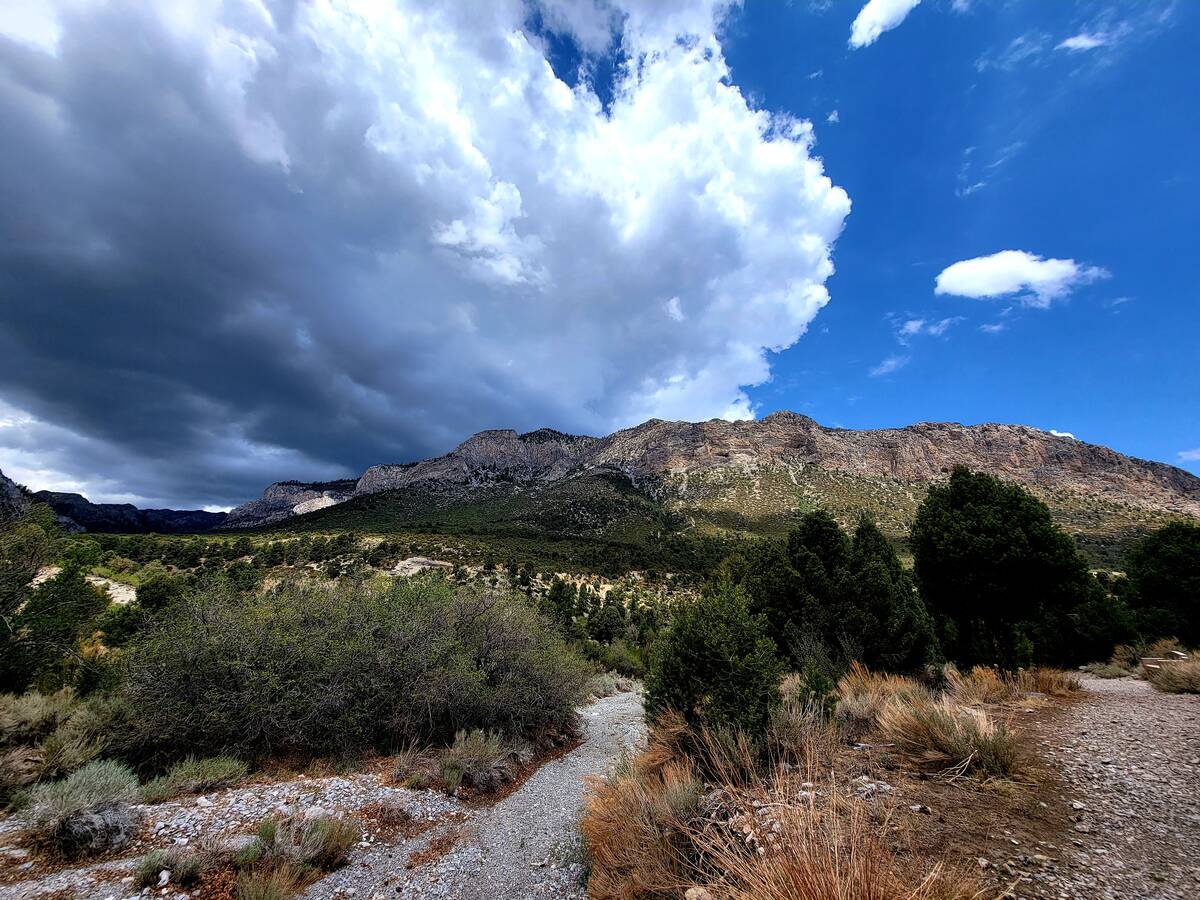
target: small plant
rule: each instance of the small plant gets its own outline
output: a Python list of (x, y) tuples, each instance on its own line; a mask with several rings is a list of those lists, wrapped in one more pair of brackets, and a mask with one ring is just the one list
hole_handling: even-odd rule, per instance
[(18, 747), (0, 753), (0, 808), (9, 805), (14, 798), (35, 781), (41, 766), (42, 759), (39, 751), (29, 747)]
[(31, 792), (29, 805), (22, 813), (27, 841), (37, 849), (56, 855), (71, 857), (98, 853), (123, 846), (132, 839), (136, 818), (130, 804), (138, 798), (137, 779), (126, 766), (112, 761), (93, 761), (61, 781), (39, 785)]
[(1132, 671), (1128, 670), (1123, 667), (1109, 663), (1094, 662), (1086, 665), (1084, 669), (1087, 673), (1096, 677), (1104, 679), (1113, 679), (1129, 677), (1133, 675)]
[(295, 875), (286, 869), (246, 871), (239, 876), (236, 883), (236, 900), (287, 900), (294, 895), (299, 885)]
[(1072, 672), (1046, 667), (1036, 667), (1028, 670), (1020, 670), (1016, 676), (1016, 683), (1022, 691), (1040, 693), (1054, 697), (1070, 697), (1082, 691), (1082, 684), (1078, 675)]
[(249, 768), (244, 761), (228, 756), (202, 758), (189, 757), (171, 767), (167, 773), (152, 780), (142, 788), (144, 802), (154, 804), (182, 795), (200, 793), (228, 786), (246, 775)]
[(1018, 695), (1019, 689), (1013, 681), (1004, 677), (994, 669), (977, 665), (965, 674), (949, 663), (944, 670), (947, 690), (947, 694), (959, 703), (967, 705), (977, 705), (998, 703), (1013, 699)]
[(503, 780), (509, 780), (510, 774), (506, 765), (508, 749), (499, 734), (477, 730), (457, 732), (453, 744), (442, 752), (440, 757), (442, 778), (451, 792), (464, 782), (476, 790), (485, 791), (495, 790)]
[[(837, 716), (844, 722), (864, 728), (874, 724), (889, 701), (896, 699), (907, 700), (928, 698), (930, 693), (922, 686), (911, 678), (873, 672), (855, 661), (839, 681), (837, 687)], [(787, 690), (785, 681), (785, 696)]]
[(293, 816), (282, 820), (268, 819), (261, 821), (255, 840), (239, 851), (235, 863), (240, 868), (288, 869), (297, 880), (315, 872), (329, 872), (345, 864), (351, 849), (362, 834), (357, 824), (339, 817), (325, 816), (308, 819)]
[(212, 868), (215, 859), (214, 854), (204, 850), (190, 850), (180, 847), (173, 847), (166, 850), (152, 850), (139, 861), (134, 873), (134, 883), (141, 888), (156, 887), (164, 870), (170, 873), (170, 883), (180, 887), (188, 887), (197, 883), (204, 874)]

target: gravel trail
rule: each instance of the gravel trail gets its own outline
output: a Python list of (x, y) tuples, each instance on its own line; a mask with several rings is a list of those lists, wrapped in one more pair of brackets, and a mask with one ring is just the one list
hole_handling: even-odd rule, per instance
[(1068, 885), (1060, 885), (1061, 896), (1113, 900), (1169, 900), (1200, 897), (1200, 696), (1158, 693), (1148, 682), (1131, 679), (1107, 680), (1085, 678), (1086, 696), (1064, 714), (1060, 737), (1046, 751), (1061, 765), (1066, 781), (1078, 796), (1073, 805), (1075, 822)]
[[(604, 774), (620, 756), (640, 742), (646, 733), (640, 694), (622, 693), (601, 700), (581, 710), (585, 741), (571, 753), (543, 765), (524, 785), (494, 806), (468, 811), (465, 821), (450, 822), (402, 848), (379, 847), (354, 856), (350, 865), (315, 884), (304, 896), (313, 900), (328, 898), (453, 898), (459, 900), (506, 898), (583, 898), (580, 864), (571, 858), (588, 775)], [(428, 847), (453, 840), (453, 846), (443, 855), (420, 862)]]

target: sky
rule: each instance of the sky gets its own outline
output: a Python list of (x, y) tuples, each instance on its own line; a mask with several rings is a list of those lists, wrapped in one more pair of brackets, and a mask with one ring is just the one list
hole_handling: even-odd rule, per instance
[(1022, 0), (805, 0), (733, 4), (711, 0), (511, 0), (474, 4), (188, 0), (164, 5), (102, 0), (4, 0), (0, 24), (0, 430), (0, 470), (31, 488), (78, 491), (98, 502), (222, 509), (254, 497), (269, 481), (357, 476), (367, 465), (435, 456), (484, 427), (604, 433), (649, 419), (751, 418), (790, 408), (836, 428), (895, 427), (919, 421), (1017, 422), (1200, 471), (1200, 307), (1196, 297), (1200, 196), (1200, 5), (1162, 0), (1135, 3)]

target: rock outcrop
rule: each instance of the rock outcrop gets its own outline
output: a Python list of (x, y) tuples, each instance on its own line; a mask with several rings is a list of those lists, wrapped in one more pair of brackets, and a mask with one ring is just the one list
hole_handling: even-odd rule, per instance
[(352, 496), (356, 483), (353, 479), (340, 481), (308, 483), (295, 481), (278, 482), (269, 486), (260, 498), (236, 507), (227, 514), (223, 523), (224, 527), (241, 528), (269, 524), (339, 503)]
[(17, 518), (29, 510), (30, 504), (29, 498), (25, 491), (17, 484), (0, 472), (0, 526)]

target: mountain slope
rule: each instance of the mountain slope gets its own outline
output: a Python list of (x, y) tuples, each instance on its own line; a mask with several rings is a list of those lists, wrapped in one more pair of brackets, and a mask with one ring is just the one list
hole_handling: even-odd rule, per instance
[(293, 521), (283, 505), (258, 521), (253, 503), (234, 510), (226, 524), (284, 523), (282, 527), (312, 529), (355, 527), (386, 531), (417, 527), (451, 534), (470, 529), (514, 531), (610, 540), (655, 541), (667, 533), (781, 532), (803, 511), (823, 506), (848, 525), (866, 512), (901, 539), (929, 485), (945, 478), (954, 466), (963, 465), (1023, 484), (1048, 503), (1057, 518), (1099, 563), (1113, 562), (1129, 541), (1175, 516), (1200, 517), (1200, 479), (1176, 467), (1130, 458), (1109, 449), (1019, 425), (931, 423), (868, 432), (826, 428), (803, 415), (780, 412), (757, 421), (684, 423), (653, 420), (599, 439), (545, 430), (522, 434), (507, 430), (480, 432), (447, 455), (413, 464), (372, 466), (343, 499)]

